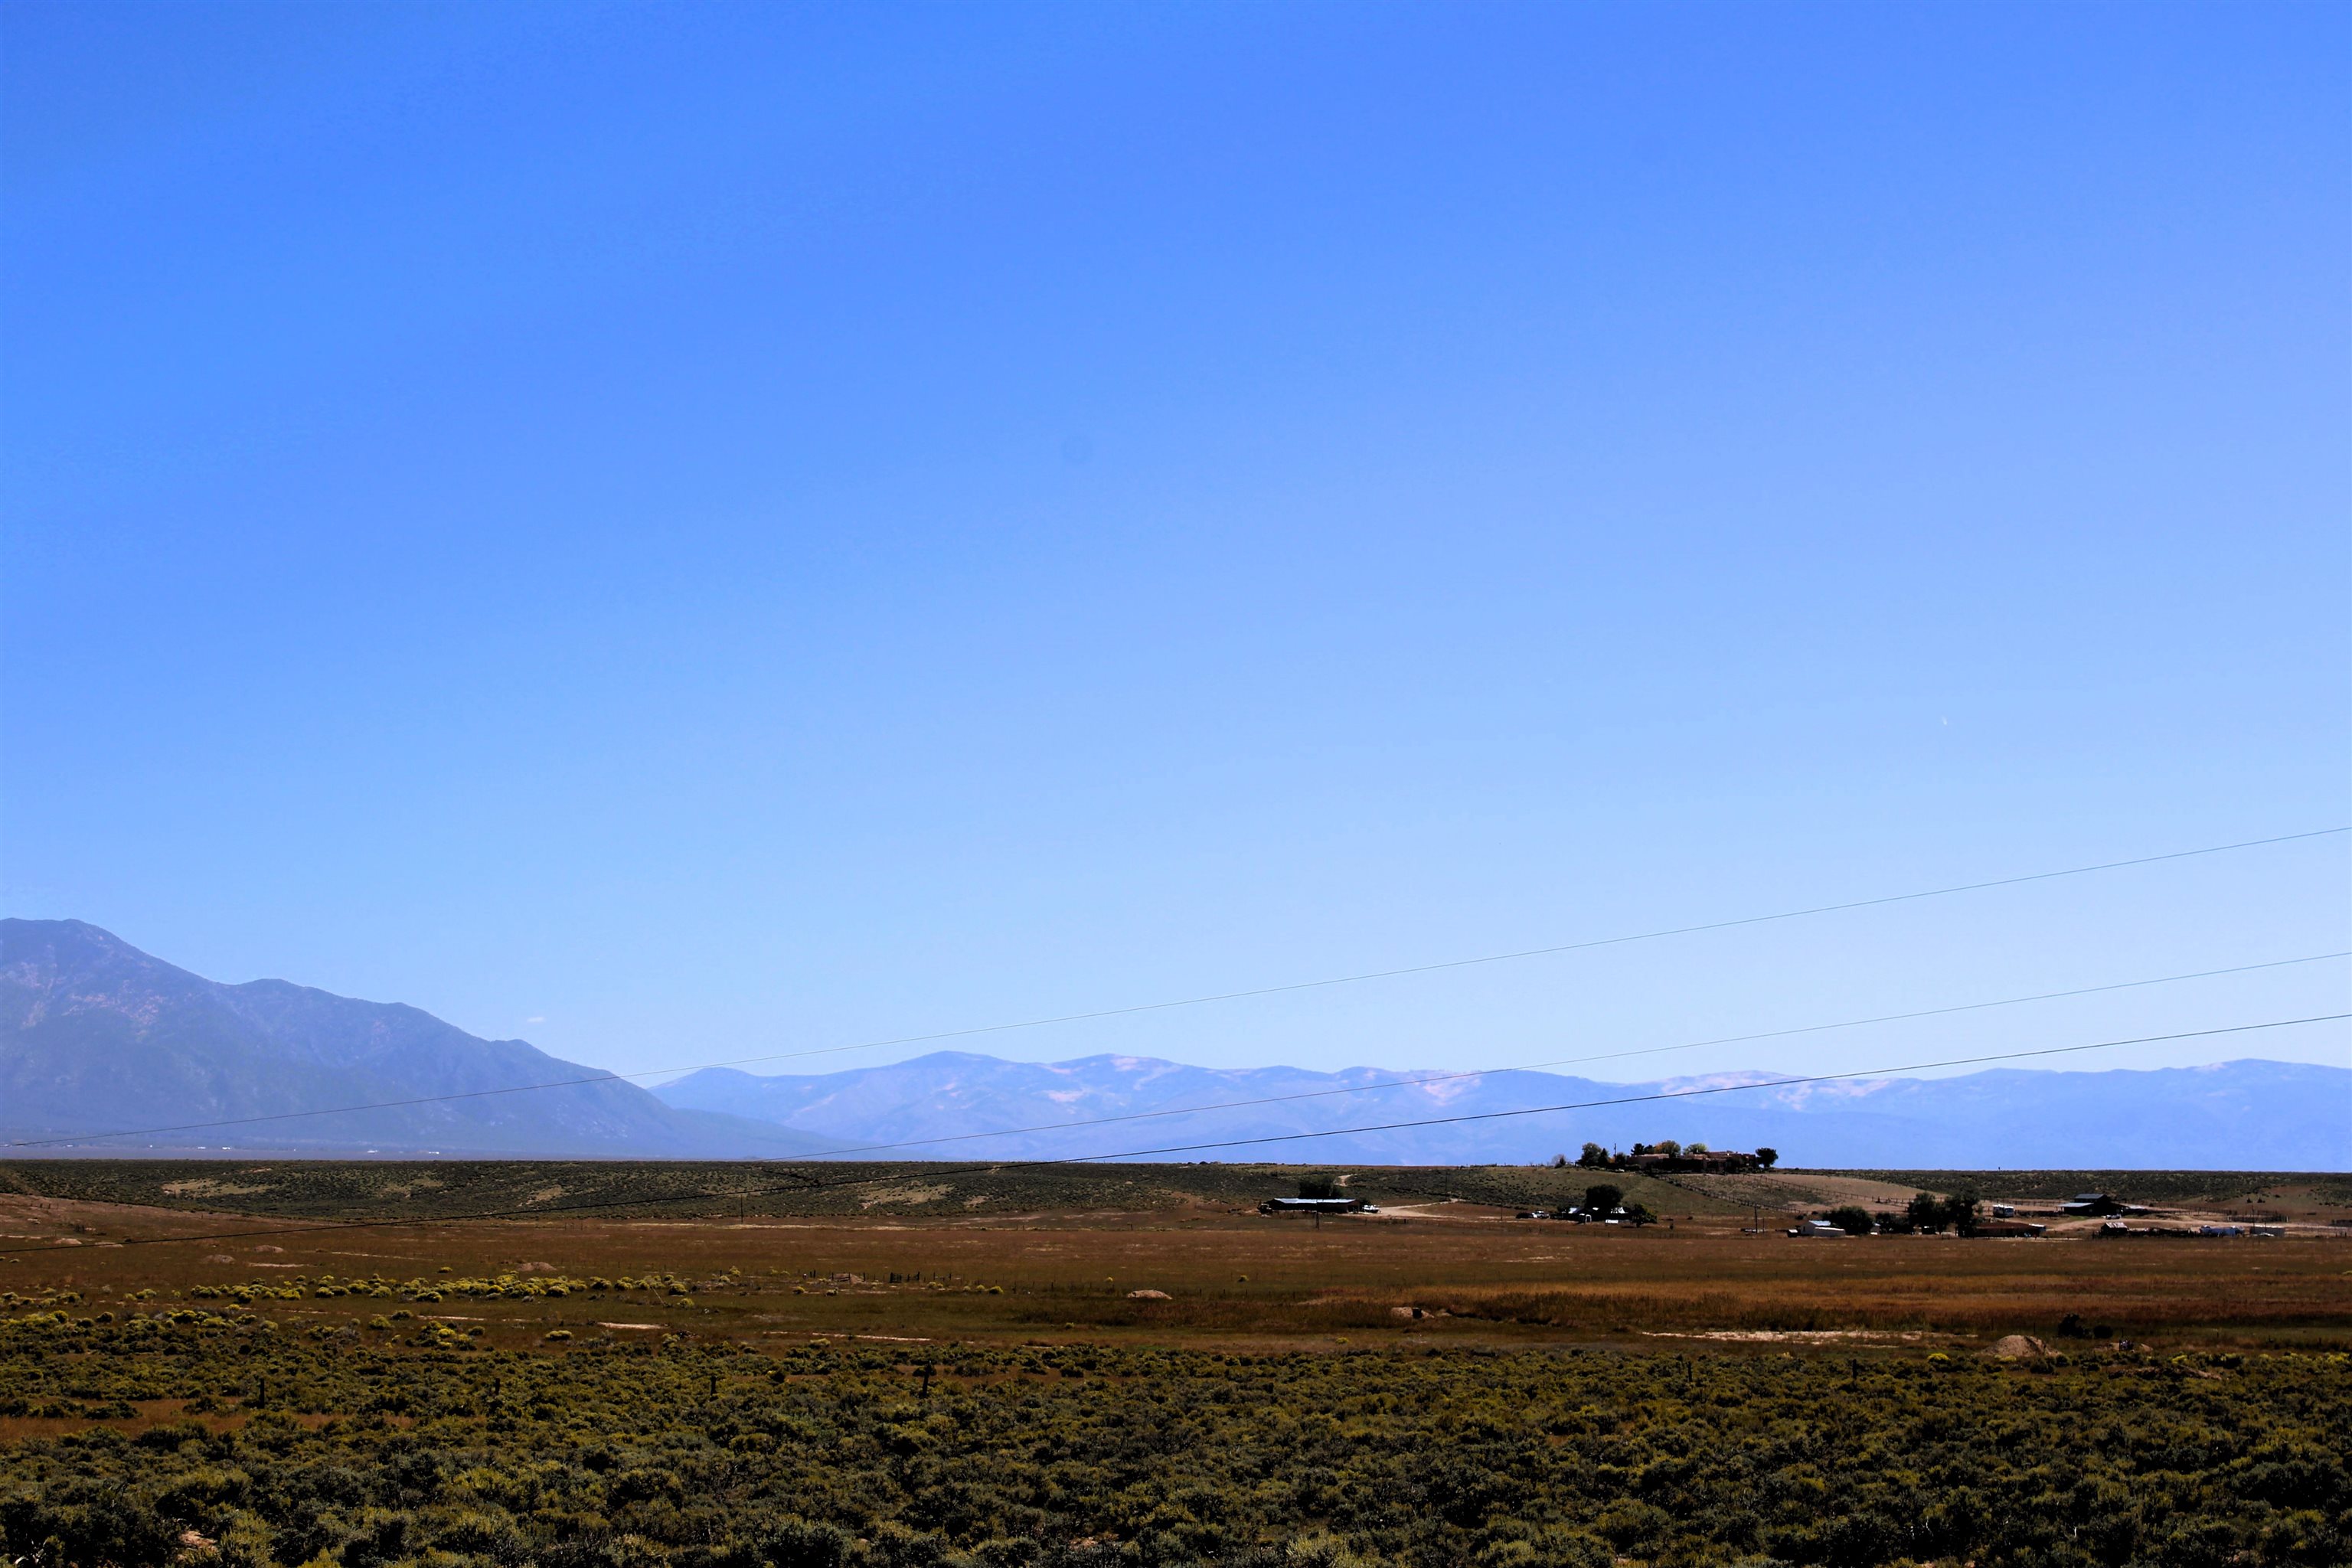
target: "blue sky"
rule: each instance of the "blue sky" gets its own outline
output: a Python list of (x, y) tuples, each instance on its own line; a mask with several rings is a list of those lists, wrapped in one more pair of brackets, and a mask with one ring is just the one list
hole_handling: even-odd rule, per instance
[[(2351, 12), (2329, 6), (11, 6), (0, 16), (0, 851), (8, 912), (83, 918), (215, 978), (286, 975), (622, 1069), (815, 1047), (1535, 945), (2352, 821)], [(1529, 1060), (2352, 947), (2343, 838), (1885, 910), (1397, 983), (992, 1038), (1000, 1054), (1433, 1067)], [(1689, 1068), (1837, 1068), (2343, 1008), (2340, 963), (1935, 1026), (1690, 1055)], [(2252, 1055), (2345, 1061), (2343, 1027), (2114, 1054), (2116, 1067)]]

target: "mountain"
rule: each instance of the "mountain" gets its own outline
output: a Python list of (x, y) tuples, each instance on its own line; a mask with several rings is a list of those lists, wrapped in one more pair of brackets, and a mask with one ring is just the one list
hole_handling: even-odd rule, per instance
[[(821, 1075), (762, 1077), (730, 1069), (698, 1070), (650, 1092), (590, 1069), (515, 1040), (485, 1041), (414, 1007), (346, 998), (274, 979), (225, 985), (173, 967), (85, 922), (0, 920), (0, 1140), (75, 1139), (74, 1152), (213, 1148), (636, 1158), (793, 1158), (855, 1150), (905, 1159), (1035, 1159), (1078, 1155), (1419, 1164), (1535, 1162), (1593, 1141), (1620, 1146), (1669, 1137), (1735, 1148), (1776, 1147), (1785, 1163), (1809, 1166), (2315, 1169), (2352, 1167), (2352, 1068), (2248, 1060), (2200, 1068), (2071, 1072), (2001, 1069), (1950, 1079), (1857, 1080), (1512, 1116), (1527, 1107), (1580, 1105), (1779, 1077), (1754, 1073), (1626, 1085), (1525, 1070), (1416, 1085), (1392, 1070), (1217, 1069), (1114, 1055), (1039, 1065), (954, 1052)], [(1387, 1125), (1441, 1117), (1489, 1118), (1423, 1127)], [(381, 1108), (314, 1116), (286, 1113), (364, 1104)], [(116, 1130), (138, 1135), (101, 1141), (75, 1136)], [(221, 1128), (189, 1124), (274, 1117)]]
[[(1788, 1163), (1871, 1168), (2176, 1168), (2338, 1170), (2352, 1166), (2352, 1068), (2250, 1060), (2191, 1068), (2074, 1072), (2001, 1069), (1950, 1079), (1853, 1080), (1406, 1129), (1380, 1124), (1638, 1097), (1783, 1076), (1759, 1072), (1626, 1085), (1523, 1070), (1448, 1082), (1365, 1089), (1426, 1074), (1358, 1068), (1327, 1074), (1284, 1068), (1224, 1071), (1111, 1055), (1040, 1065), (946, 1051), (888, 1066), (811, 1076), (758, 1076), (726, 1068), (698, 1071), (654, 1091), (674, 1107), (734, 1114), (828, 1138), (836, 1151), (887, 1143), (896, 1158), (1033, 1158), (1160, 1151), (1159, 1158), (1397, 1163), (1521, 1163), (1575, 1152), (1585, 1139), (1620, 1146), (1669, 1137), (1735, 1148), (1775, 1147)], [(1342, 1135), (1220, 1148), (1186, 1147), (1338, 1128), (1368, 1129)], [(974, 1129), (1030, 1129), (1009, 1137), (961, 1138)], [(1211, 1104), (1235, 1108), (1200, 1114), (1153, 1114)], [(1080, 1129), (1069, 1124), (1106, 1117), (1141, 1118)], [(1307, 1094), (1272, 1104), (1235, 1103)]]
[(142, 1130), (457, 1094), (478, 1097), (81, 1143), (79, 1152), (205, 1145), (346, 1152), (424, 1151), (520, 1155), (698, 1157), (794, 1154), (817, 1142), (772, 1125), (674, 1109), (631, 1083), (606, 1080), (512, 1095), (483, 1092), (597, 1076), (599, 1070), (553, 1058), (520, 1040), (485, 1041), (412, 1006), (354, 1000), (275, 979), (223, 985), (157, 960), (101, 929), (78, 921), (0, 920), (0, 1138), (31, 1141), (114, 1130)]

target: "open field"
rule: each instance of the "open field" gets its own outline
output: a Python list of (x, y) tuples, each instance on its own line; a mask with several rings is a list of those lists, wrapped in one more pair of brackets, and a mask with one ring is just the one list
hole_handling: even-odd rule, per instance
[[(567, 1279), (672, 1277), (718, 1284), (683, 1293), (602, 1290), (483, 1308), (491, 1325), (583, 1327), (619, 1310), (695, 1333), (872, 1331), (993, 1337), (1060, 1330), (1290, 1342), (1323, 1332), (1386, 1329), (1394, 1311), (1449, 1314), (1444, 1330), (1502, 1343), (1729, 1330), (1862, 1330), (1968, 1336), (2049, 1331), (2071, 1310), (2137, 1338), (2180, 1337), (2236, 1346), (2352, 1344), (2352, 1243), (2191, 1239), (1997, 1241), (1899, 1236), (1805, 1243), (1696, 1220), (1641, 1231), (1508, 1220), (1498, 1210), (1326, 1222), (1249, 1215), (1135, 1214), (935, 1223), (843, 1219), (618, 1220), (604, 1218), (348, 1229), (263, 1226), (257, 1241), (207, 1240), (179, 1247), (145, 1245), (145, 1236), (225, 1236), (216, 1216), (102, 1215), (89, 1205), (64, 1205), (40, 1215), (78, 1243), (0, 1257), (0, 1289), (31, 1301), (68, 1289), (94, 1302), (152, 1289), (159, 1302), (278, 1279), (489, 1278), (535, 1263)], [(337, 1323), (378, 1310), (349, 1297), (312, 1295), (272, 1310), (305, 1321)], [(41, 1221), (0, 1198), (0, 1231), (31, 1237)], [(859, 1277), (842, 1295), (807, 1294), (837, 1274)], [(1129, 1300), (1132, 1289), (1165, 1290), (1171, 1300)]]
[[(1323, 1223), (1253, 1212), (1299, 1173), (1277, 1167), (879, 1168), (865, 1186), (659, 1206), (657, 1196), (761, 1184), (763, 1169), (614, 1165), (139, 1166), (77, 1161), (6, 1166), (0, 1178), (0, 1549), (33, 1563), (2338, 1563), (2352, 1523), (2352, 1245), (2311, 1193), (2290, 1239), (1874, 1237), (1808, 1242), (1745, 1229), (1763, 1196), (1648, 1184), (1673, 1223), (1638, 1231), (1516, 1219), (1516, 1205), (1579, 1193), (1591, 1173), (1528, 1169), (1352, 1173), (1386, 1213)], [(446, 1217), (537, 1196), (614, 1206), (469, 1223)], [(2285, 1205), (2308, 1180), (2268, 1177), (2250, 1188)], [(1080, 1182), (1070, 1206), (1042, 1205), (1050, 1183)], [(2060, 1338), (2067, 1316), (2106, 1338)]]
[[(1855, 1331), (1965, 1337), (2049, 1331), (2070, 1312), (2125, 1335), (2245, 1347), (2352, 1344), (2352, 1237), (2295, 1177), (2255, 1184), (2274, 1215), (2294, 1220), (2287, 1241), (2146, 1236), (2098, 1240), (2095, 1222), (2061, 1221), (2036, 1241), (1890, 1236), (1795, 1243), (1777, 1227), (1807, 1204), (1901, 1197), (1909, 1187), (1864, 1177), (1611, 1178), (1662, 1212), (1664, 1223), (1641, 1230), (1516, 1219), (1519, 1203), (1557, 1203), (1581, 1192), (1591, 1173), (1517, 1167), (1351, 1173), (1349, 1188), (1380, 1200), (1381, 1214), (1325, 1222), (1256, 1215), (1257, 1198), (1292, 1189), (1300, 1171), (1276, 1167), (891, 1167), (847, 1173), (854, 1184), (795, 1192), (768, 1167), (582, 1163), (167, 1165), (70, 1161), (0, 1166), (0, 1289), (28, 1302), (68, 1289), (94, 1300), (150, 1289), (161, 1302), (277, 1279), (487, 1278), (522, 1268), (579, 1280), (678, 1277), (715, 1285), (654, 1296), (667, 1329), (707, 1334), (887, 1331), (987, 1338), (1059, 1331), (1290, 1343), (1343, 1331), (1464, 1335), (1497, 1344), (1712, 1332)], [(607, 1286), (483, 1308), (491, 1331), (588, 1327), (639, 1292)], [(315, 1293), (272, 1310), (331, 1325), (373, 1314), (354, 1297)], [(487, 1222), (447, 1217), (487, 1210), (523, 1212)], [(2234, 1180), (2216, 1189), (2216, 1203), (2244, 1195)]]
[(2221, 1208), (2243, 1207), (2259, 1199), (2352, 1215), (2352, 1173), (2317, 1173), (2113, 1170), (1972, 1171), (1848, 1171), (1822, 1173), (1880, 1181), (1901, 1188), (1947, 1191), (1964, 1186), (2000, 1198), (2053, 1203), (2084, 1191), (2103, 1191), (2128, 1196), (2134, 1203)]
[(2352, 1219), (2352, 1173), (2183, 1171), (1895, 1172), (1780, 1170), (1747, 1175), (1658, 1177), (1536, 1165), (1336, 1168), (1311, 1165), (875, 1162), (801, 1163), (429, 1160), (328, 1161), (257, 1157), (149, 1160), (64, 1159), (0, 1163), (0, 1194), (202, 1212), (344, 1220), (449, 1217), (486, 1211), (593, 1211), (617, 1217), (815, 1216), (992, 1217), (1033, 1212), (1251, 1211), (1264, 1197), (1291, 1192), (1300, 1174), (1334, 1169), (1349, 1193), (1382, 1205), (1413, 1207), (1439, 1200), (1507, 1208), (1550, 1208), (1577, 1200), (1591, 1182), (1609, 1181), (1660, 1215), (1729, 1215), (1761, 1207), (1791, 1215), (1844, 1202), (1898, 1208), (1914, 1191), (1961, 1192), (2047, 1208), (2080, 1190), (2107, 1190), (2136, 1203), (2236, 1219), (2257, 1215), (2305, 1224)]
[[(196, 1211), (338, 1219), (432, 1218), (490, 1210), (594, 1209), (616, 1216), (994, 1216), (1034, 1212), (1251, 1211), (1266, 1196), (1293, 1193), (1299, 1174), (1320, 1166), (1110, 1163), (609, 1162), (217, 1160), (128, 1161), (73, 1159), (0, 1163), (0, 1193)], [(1555, 1205), (1577, 1199), (1592, 1180), (1611, 1180), (1659, 1212), (1735, 1212), (1746, 1200), (1717, 1200), (1648, 1178), (1539, 1166), (1379, 1167), (1340, 1172), (1349, 1193), (1387, 1206), (1448, 1200), (1515, 1208)]]

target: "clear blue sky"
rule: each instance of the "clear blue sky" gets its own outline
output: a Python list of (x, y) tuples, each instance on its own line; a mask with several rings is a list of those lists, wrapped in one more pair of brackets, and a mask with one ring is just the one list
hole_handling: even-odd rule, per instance
[[(2352, 821), (2352, 11), (2345, 7), (14, 5), (0, 16), (5, 617), (0, 792), (7, 910), (86, 919), (213, 977), (289, 976), (623, 1069), (976, 1024), (1758, 911)], [(1408, 1066), (1524, 1060), (2352, 946), (2344, 839), (1924, 906), (982, 1042), (1001, 1054)], [(1693, 1054), (1687, 1067), (1845, 1067), (2345, 1006), (2342, 963), (1924, 1029)], [(2343, 1029), (2117, 1056), (2119, 1067), (2251, 1055), (2346, 1060)]]

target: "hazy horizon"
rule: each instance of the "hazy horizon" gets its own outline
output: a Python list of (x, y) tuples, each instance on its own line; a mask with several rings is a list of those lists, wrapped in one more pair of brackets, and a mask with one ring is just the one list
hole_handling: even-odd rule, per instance
[[(1547, 945), (2338, 826), (2352, 818), (2352, 309), (2343, 8), (994, 7), (550, 9), (488, 6), (14, 6), (0, 22), (7, 352), (0, 588), (0, 910), (86, 920), (210, 978), (285, 977), (619, 1071), (949, 1030)], [(1148, 1055), (1214, 1066), (1540, 1059), (2244, 964), (2349, 946), (2343, 837), (1872, 910), (1001, 1037), (1007, 1058)], [(1774, 1054), (1811, 1071), (2343, 1009), (2342, 963), (1862, 1031)], [(2275, 1037), (2282, 1059), (2347, 1061), (2342, 1028)], [(1694, 1072), (1748, 1065), (1731, 1046), (1689, 1053)], [(2185, 1046), (2149, 1046), (2114, 1066), (2175, 1066)]]

